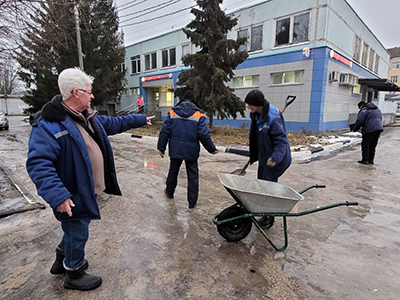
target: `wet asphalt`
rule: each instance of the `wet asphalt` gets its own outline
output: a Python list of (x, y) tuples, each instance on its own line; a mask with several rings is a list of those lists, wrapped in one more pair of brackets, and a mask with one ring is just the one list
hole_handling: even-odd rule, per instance
[[(62, 236), (62, 232), (50, 209), (23, 212), (0, 219), (0, 299), (248, 299), (398, 299), (400, 292), (400, 200), (399, 191), (400, 173), (399, 169), (400, 127), (386, 127), (378, 145), (375, 165), (359, 165), (360, 145), (354, 145), (314, 160), (295, 159), (288, 171), (280, 178), (280, 182), (298, 191), (309, 185), (326, 184), (326, 189), (313, 189), (303, 194), (305, 199), (297, 204), (292, 212), (300, 212), (344, 201), (359, 202), (359, 206), (343, 206), (302, 216), (287, 218), (288, 248), (282, 252), (276, 252), (254, 226), (249, 235), (239, 242), (228, 242), (220, 236), (211, 218), (235, 202), (218, 180), (217, 173), (229, 173), (243, 166), (248, 161), (246, 157), (221, 152), (213, 157), (203, 149), (199, 160), (200, 176), (200, 192), (198, 205), (189, 211), (186, 197), (186, 174), (183, 166), (174, 199), (168, 199), (163, 194), (169, 159), (160, 157), (156, 149), (157, 138), (133, 138), (127, 133), (111, 137), (119, 181), (123, 196), (100, 195), (99, 200), (102, 216), (101, 221), (93, 221), (90, 226), (90, 238), (86, 247), (86, 257), (90, 265), (87, 272), (102, 276), (104, 282), (98, 289), (88, 292), (65, 290), (62, 286), (64, 277), (51, 275), (49, 270), (55, 257), (55, 248)], [(10, 169), (39, 202), (43, 203), (26, 173), (25, 164), (30, 126), (20, 117), (10, 117), (10, 131), (0, 131), (0, 163)], [(267, 233), (277, 246), (284, 245), (282, 218), (277, 218), (275, 224)], [(246, 177), (256, 178), (256, 164), (248, 168)]]

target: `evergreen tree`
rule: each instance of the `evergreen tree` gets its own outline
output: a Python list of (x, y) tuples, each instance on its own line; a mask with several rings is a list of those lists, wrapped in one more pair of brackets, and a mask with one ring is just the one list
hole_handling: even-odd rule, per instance
[[(74, 12), (74, 1), (57, 1), (48, 0), (42, 1), (34, 13), (30, 15), (31, 24), (23, 39), (23, 45), (18, 55), (18, 60), (24, 71), (19, 74), (29, 88), (23, 100), (32, 107), (29, 111), (34, 112), (38, 110), (55, 95), (59, 93), (57, 82), (58, 74), (66, 68), (79, 67)], [(84, 67), (85, 72), (95, 77), (92, 89), (95, 96), (93, 105), (100, 105), (106, 102), (117, 100), (119, 94), (123, 88), (123, 80), (125, 75), (120, 66), (124, 59), (125, 53), (122, 38), (118, 32), (118, 19), (113, 0), (80, 0), (79, 7), (81, 39)]]
[(243, 101), (233, 93), (234, 90), (226, 86), (226, 83), (232, 79), (234, 74), (233, 70), (249, 56), (246, 51), (238, 51), (240, 45), (245, 43), (246, 39), (242, 38), (235, 40), (227, 38), (227, 34), (237, 23), (237, 19), (226, 15), (220, 8), (221, 0), (197, 0), (200, 9), (192, 9), (191, 12), (196, 17), (183, 30), (192, 43), (199, 47), (200, 51), (194, 54), (187, 54), (182, 59), (185, 66), (190, 66), (191, 68), (182, 72), (179, 76), (177, 84), (179, 87), (175, 92), (178, 97), (182, 95), (186, 89), (191, 89), (195, 94), (196, 100), (202, 108), (206, 111), (210, 121), (210, 127), (213, 127), (213, 116), (223, 119), (231, 116), (235, 119), (238, 113), (244, 116), (245, 105)]

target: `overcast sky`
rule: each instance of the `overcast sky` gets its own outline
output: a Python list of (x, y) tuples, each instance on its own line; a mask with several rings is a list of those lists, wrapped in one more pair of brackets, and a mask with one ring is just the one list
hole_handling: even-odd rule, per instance
[[(195, 0), (116, 0), (118, 12), (120, 19), (120, 26), (124, 33), (125, 45), (130, 45), (149, 38), (183, 27), (189, 23), (193, 16), (190, 12), (190, 7), (196, 4)], [(347, 0), (359, 16), (386, 48), (392, 48), (396, 46), (400, 47), (400, 0)], [(236, 10), (241, 7), (262, 2), (265, 0), (224, 0), (222, 6), (228, 13)]]

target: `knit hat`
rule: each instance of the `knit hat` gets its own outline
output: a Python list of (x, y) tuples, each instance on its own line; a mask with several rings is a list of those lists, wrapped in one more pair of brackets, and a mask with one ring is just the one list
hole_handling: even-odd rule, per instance
[(358, 108), (361, 109), (366, 103), (367, 102), (361, 101), (358, 103)]
[(184, 100), (189, 100), (193, 102), (195, 99), (194, 94), (191, 90), (187, 90), (183, 95), (181, 98), (182, 102)]
[(249, 104), (247, 105), (258, 106), (263, 106), (267, 101), (265, 98), (263, 93), (259, 90), (251, 90), (247, 95), (245, 99), (245, 103)]

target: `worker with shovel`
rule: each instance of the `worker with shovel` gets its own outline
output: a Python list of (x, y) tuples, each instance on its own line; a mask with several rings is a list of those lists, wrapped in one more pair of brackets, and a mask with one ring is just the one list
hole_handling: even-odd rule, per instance
[[(284, 173), (291, 163), (291, 153), (288, 138), (286, 132), (285, 122), (281, 112), (266, 100), (263, 93), (259, 90), (251, 90), (244, 100), (251, 112), (250, 116), (251, 120), (250, 135), (249, 134), (250, 165), (259, 160), (257, 179), (259, 179), (277, 182), (279, 177)], [(263, 227), (269, 228), (274, 221), (274, 217), (262, 217), (259, 221)]]

